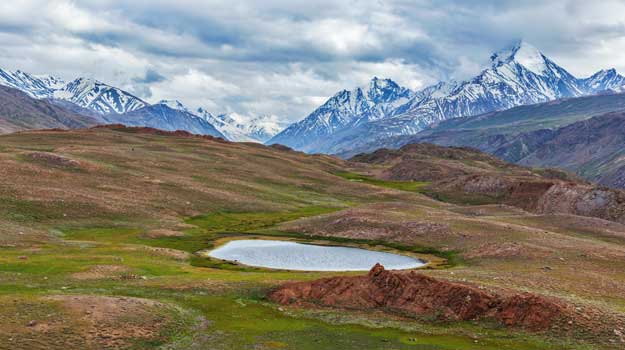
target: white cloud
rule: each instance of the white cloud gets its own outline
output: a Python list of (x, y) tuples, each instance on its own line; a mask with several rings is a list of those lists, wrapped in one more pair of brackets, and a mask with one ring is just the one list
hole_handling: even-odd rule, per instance
[(369, 49), (376, 49), (380, 48), (382, 44), (379, 37), (374, 33), (370, 31), (368, 26), (364, 24), (340, 19), (324, 19), (310, 24), (303, 34), (303, 38), (323, 51), (340, 56), (348, 56)]
[(194, 109), (199, 107), (212, 108), (218, 108), (217, 101), (228, 96), (239, 94), (240, 88), (233, 84), (216, 78), (203, 72), (192, 69), (183, 74), (174, 76), (157, 83), (150, 87), (154, 100), (167, 99), (177, 99)]

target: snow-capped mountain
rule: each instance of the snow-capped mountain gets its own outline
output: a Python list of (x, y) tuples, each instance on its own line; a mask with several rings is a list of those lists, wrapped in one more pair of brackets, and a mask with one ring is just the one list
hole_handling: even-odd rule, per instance
[(247, 135), (257, 141), (263, 143), (267, 141), (280, 132), (289, 124), (281, 121), (279, 117), (275, 115), (261, 115), (259, 116), (253, 117), (246, 123)]
[(229, 113), (216, 115), (209, 112), (205, 109), (201, 107), (193, 111), (177, 100), (164, 100), (159, 103), (178, 110), (193, 114), (200, 117), (212, 125), (224, 135), (227, 140), (239, 142), (256, 142), (263, 143), (278, 133), (284, 128), (284, 124), (280, 122), (276, 116), (267, 116), (249, 117), (235, 113)]
[(51, 98), (55, 90), (63, 86), (64, 82), (59, 78), (51, 76), (38, 76), (23, 72), (19, 70), (14, 72), (0, 69), (0, 85), (11, 87), (22, 91), (35, 98)]
[(81, 107), (93, 110), (101, 114), (106, 114), (113, 113), (120, 114), (147, 106), (147, 104), (139, 98), (125, 91), (108, 85), (93, 79), (81, 78), (76, 79), (66, 84), (62, 79), (49, 75), (34, 75), (17, 70), (13, 72), (0, 69), (0, 84), (21, 90), (32, 97), (40, 99), (47, 98), (59, 99), (69, 101)]
[(412, 98), (413, 92), (406, 88), (400, 86), (390, 79), (381, 79), (374, 77), (367, 87), (359, 87), (351, 91), (345, 90), (339, 92), (301, 121), (293, 124), (267, 142), (269, 144), (284, 144), (294, 148), (313, 152), (315, 144), (338, 131), (351, 126), (381, 119), (390, 114), (397, 108), (406, 103)]
[(213, 125), (225, 135), (228, 140), (242, 142), (258, 142), (258, 140), (253, 139), (246, 134), (245, 126), (233, 118), (231, 114), (214, 115), (202, 108), (198, 108), (196, 114)]
[(582, 86), (585, 91), (590, 94), (603, 91), (625, 92), (625, 77), (624, 77), (617, 73), (615, 69), (611, 69), (607, 70), (601, 70), (590, 77), (582, 80), (581, 81)]
[(53, 97), (59, 99), (70, 101), (84, 108), (91, 109), (102, 114), (121, 114), (139, 109), (147, 106), (148, 104), (139, 98), (125, 91), (108, 85), (93, 79), (83, 78), (78, 78), (64, 86), (63, 88), (54, 92)]
[(612, 70), (600, 72), (587, 79), (578, 79), (556, 64), (527, 42), (520, 41), (509, 48), (496, 52), (491, 57), (491, 65), (472, 79), (462, 82), (439, 83), (411, 94), (411, 98), (398, 106), (395, 101), (384, 109), (372, 108), (382, 112), (371, 118), (363, 118), (363, 111), (372, 109), (362, 91), (358, 89), (348, 94), (356, 99), (346, 99), (344, 91), (337, 94), (303, 120), (290, 126), (267, 143), (279, 143), (308, 152), (337, 153), (353, 147), (358, 143), (400, 135), (415, 134), (431, 124), (448, 119), (507, 109), (517, 106), (543, 102), (561, 98), (581, 96), (607, 90), (619, 91), (623, 77)]

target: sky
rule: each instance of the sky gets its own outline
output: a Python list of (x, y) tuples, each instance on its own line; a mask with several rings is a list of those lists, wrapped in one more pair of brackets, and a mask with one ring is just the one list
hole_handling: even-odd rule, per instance
[(625, 74), (625, 1), (544, 1), (362, 0), (323, 0), (307, 1), (285, 0), (135, 0), (131, 1), (103, 0), (21, 0), (0, 2), (0, 68), (40, 74), (52, 74), (70, 80), (80, 76), (93, 78), (124, 89), (152, 103), (165, 99), (178, 99), (191, 108), (203, 107), (214, 113), (234, 112), (250, 116), (271, 114), (288, 123), (301, 119), (338, 91), (364, 85), (373, 77), (390, 78), (405, 86), (416, 90), (442, 80), (461, 80), (475, 75), (488, 66), (490, 54), (523, 39), (540, 49), (546, 55), (576, 76), (587, 76), (603, 68), (614, 68)]

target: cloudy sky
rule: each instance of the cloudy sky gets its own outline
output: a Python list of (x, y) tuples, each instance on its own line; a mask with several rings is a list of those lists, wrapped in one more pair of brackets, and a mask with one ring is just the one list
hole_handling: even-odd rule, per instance
[(272, 114), (289, 121), (300, 119), (338, 90), (366, 84), (372, 76), (389, 77), (410, 88), (417, 89), (440, 80), (461, 79), (474, 75), (487, 65), (489, 54), (523, 37), (576, 76), (586, 76), (600, 69), (613, 67), (625, 74), (625, 1), (531, 1), (372, 0), (368, 1), (342, 0), (297, 1), (293, 0), (135, 0), (131, 1), (103, 0), (22, 0), (0, 2), (0, 68), (19, 69), (37, 74), (52, 73), (67, 79), (85, 75), (125, 89), (151, 102), (175, 98), (192, 107), (202, 106), (213, 112), (236, 112), (249, 115)]

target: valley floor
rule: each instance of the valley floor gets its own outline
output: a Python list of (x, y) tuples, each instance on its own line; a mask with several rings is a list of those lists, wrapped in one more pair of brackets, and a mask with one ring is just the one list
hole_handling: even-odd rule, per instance
[[(226, 143), (199, 137), (158, 135), (134, 129), (99, 128), (87, 130), (30, 132), (0, 136), (0, 349), (378, 349), (622, 349), (625, 345), (625, 226), (608, 221), (568, 215), (536, 215), (508, 206), (440, 202), (425, 196), (421, 184), (378, 181), (374, 183), (339, 175), (356, 171), (345, 161), (256, 145)], [(436, 262), (421, 272), (439, 279), (474, 283), (487, 290), (527, 291), (556, 298), (575, 305), (581, 323), (545, 332), (531, 332), (483, 322), (448, 322), (383, 312), (282, 306), (269, 302), (266, 293), (287, 281), (306, 281), (331, 276), (360, 274), (281, 271), (247, 267), (215, 260), (195, 253), (234, 238), (257, 236), (329, 243), (403, 252)]]

